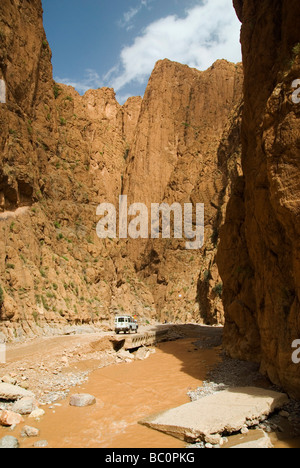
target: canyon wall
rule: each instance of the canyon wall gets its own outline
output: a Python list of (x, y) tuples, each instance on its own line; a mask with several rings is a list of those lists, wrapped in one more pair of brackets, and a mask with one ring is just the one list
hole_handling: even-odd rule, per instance
[(96, 235), (96, 206), (103, 201), (115, 203), (121, 190), (127, 149), (131, 142), (139, 113), (142, 98), (131, 98), (121, 107), (116, 100), (114, 91), (106, 88), (88, 92), (82, 97), (72, 88), (54, 83), (52, 76), (51, 52), (43, 27), (41, 0), (29, 2), (3, 0), (0, 5), (0, 77), (5, 83), (6, 102), (0, 105), (1, 134), (0, 139), (0, 314), (1, 325), (0, 333), (8, 339), (18, 339), (59, 330), (70, 324), (109, 324), (115, 312), (130, 311), (148, 319), (155, 313), (152, 295), (139, 281), (132, 265), (125, 257), (122, 244), (113, 240), (100, 240)]
[[(150, 79), (144, 98), (132, 97), (121, 107), (111, 88), (91, 90), (81, 96), (71, 87), (55, 83), (52, 76), (51, 51), (44, 31), (41, 1), (2, 0), (0, 6), (0, 79), (5, 88), (5, 100), (1, 91), (0, 118), (0, 227), (2, 235), (0, 239), (0, 334), (9, 340), (66, 330), (66, 325), (87, 324), (110, 328), (115, 313), (137, 314), (141, 321), (192, 321), (216, 324), (224, 323), (222, 296), (222, 283), (215, 260), (220, 228), (231, 191), (232, 180), (240, 170), (240, 109), (243, 76), (242, 67), (221, 59), (204, 72), (165, 59), (157, 63)], [(97, 221), (96, 208), (102, 202), (117, 204), (120, 193), (128, 195), (128, 202), (156, 203), (205, 203), (205, 241), (202, 250), (186, 250), (185, 241), (177, 239), (141, 240), (99, 239), (96, 234)]]
[(245, 79), (244, 88), (244, 106), (242, 122), (242, 163), (243, 175), (236, 178), (228, 205), (225, 224), (221, 230), (221, 240), (217, 261), (224, 284), (223, 298), (226, 318), (224, 344), (229, 354), (234, 357), (259, 361), (263, 372), (275, 383), (283, 387), (293, 396), (300, 397), (300, 376), (299, 365), (292, 363), (292, 342), (300, 337), (300, 224), (299, 220), (300, 206), (300, 169), (299, 150), (300, 146), (299, 101), (295, 100), (295, 80), (300, 79), (300, 38), (299, 34), (300, 14), (300, 3), (296, 0), (267, 0), (259, 2), (252, 0), (235, 0), (234, 4), (242, 26), (241, 38)]
[(150, 211), (150, 203), (166, 203), (170, 206), (174, 203), (178, 203), (183, 207), (185, 203), (191, 203), (195, 207), (197, 203), (205, 203), (205, 241), (202, 249), (186, 250), (185, 241), (170, 239), (152, 239), (148, 241), (129, 242), (128, 249), (130, 258), (134, 261), (140, 278), (147, 284), (153, 295), (160, 320), (167, 321), (181, 320), (185, 321), (194, 320), (212, 324), (223, 323), (222, 285), (215, 262), (215, 258), (218, 241), (218, 227), (222, 220), (221, 211), (226, 202), (223, 195), (229, 183), (228, 177), (223, 173), (218, 156), (220, 148), (233, 116), (235, 108), (240, 104), (242, 97), (243, 72), (240, 64), (236, 65), (221, 59), (204, 72), (167, 60), (162, 60), (157, 63), (151, 76), (145, 93), (137, 126), (136, 136), (129, 154), (128, 164), (124, 182), (124, 193), (128, 194), (130, 202), (141, 202), (146, 204)]

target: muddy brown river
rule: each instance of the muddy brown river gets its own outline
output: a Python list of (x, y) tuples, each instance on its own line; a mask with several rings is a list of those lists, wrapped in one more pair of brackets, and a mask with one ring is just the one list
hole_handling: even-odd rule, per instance
[[(184, 448), (186, 444), (175, 438), (139, 425), (138, 421), (152, 414), (189, 402), (187, 394), (188, 390), (197, 388), (206, 379), (208, 370), (220, 360), (220, 348), (208, 349), (196, 349), (194, 337), (177, 341), (158, 344), (155, 353), (145, 360), (119, 364), (96, 370), (89, 375), (89, 380), (81, 386), (72, 389), (70, 393), (88, 393), (96, 396), (97, 404), (91, 407), (79, 408), (69, 406), (69, 399), (59, 402), (60, 406), (44, 407), (46, 413), (39, 422), (26, 418), (25, 424), (40, 428), (40, 437), (23, 439), (19, 436), (24, 423), (12, 431), (0, 427), (0, 437), (10, 434), (18, 438), (21, 448), (31, 448), (36, 440), (47, 439), (50, 448)], [(272, 439), (276, 447), (288, 448), (300, 445), (300, 441), (279, 441)], [(229, 445), (239, 443), (244, 439), (241, 435), (232, 437)]]
[[(184, 442), (137, 424), (139, 420), (149, 415), (189, 402), (187, 391), (198, 387), (205, 378), (208, 370), (218, 361), (218, 350), (197, 350), (193, 344), (194, 339), (185, 339), (178, 341), (159, 344), (154, 354), (144, 361), (135, 361), (131, 363), (124, 363), (97, 370), (90, 374), (88, 382), (79, 387), (72, 389), (71, 393), (89, 393), (97, 397), (97, 405), (84, 408), (69, 407), (69, 398), (53, 409), (46, 408), (46, 414), (39, 422), (26, 420), (26, 423), (40, 429), (40, 437), (36, 439), (20, 439), (21, 427), (9, 433), (19, 439), (21, 448), (32, 447), (35, 440), (47, 439), (50, 448), (180, 448), (185, 446)], [(7, 434), (7, 430), (0, 429), (0, 436)]]

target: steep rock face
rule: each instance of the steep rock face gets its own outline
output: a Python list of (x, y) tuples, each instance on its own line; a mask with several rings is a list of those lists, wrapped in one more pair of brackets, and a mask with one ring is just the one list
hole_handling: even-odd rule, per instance
[(299, 37), (300, 5), (297, 1), (271, 1), (257, 2), (250, 0), (234, 1), (239, 17), (243, 22), (241, 35), (245, 78), (244, 93), (245, 102), (242, 127), (242, 163), (244, 176), (238, 179), (229, 202), (225, 226), (222, 230), (221, 243), (218, 256), (218, 264), (224, 283), (224, 300), (226, 320), (225, 333), (225, 345), (230, 355), (244, 359), (258, 359), (261, 363), (261, 370), (268, 375), (273, 382), (282, 386), (294, 396), (299, 397), (300, 379), (299, 366), (292, 362), (292, 342), (300, 337), (300, 296), (299, 237), (300, 184), (299, 144), (300, 138), (299, 105), (293, 96), (295, 80), (300, 78)]
[[(5, 84), (6, 102), (0, 104), (0, 230), (0, 333), (10, 339), (21, 339), (25, 336), (49, 333), (68, 324), (93, 324), (110, 322), (115, 311), (135, 312), (150, 319), (154, 310), (152, 295), (138, 280), (131, 264), (125, 257), (122, 244), (115, 241), (98, 239), (96, 235), (96, 206), (103, 201), (115, 203), (122, 187), (122, 175), (125, 171), (128, 144), (132, 141), (141, 102), (140, 98), (132, 98), (122, 107), (117, 103), (113, 90), (105, 88), (97, 91), (90, 91), (82, 97), (72, 88), (54, 83), (52, 77), (51, 53), (43, 28), (41, 0), (30, 2), (2, 0), (0, 7), (0, 78)], [(121, 275), (127, 279), (120, 282)]]
[[(215, 259), (219, 230), (230, 193), (232, 180), (238, 174), (240, 106), (243, 76), (241, 66), (220, 60), (204, 73), (167, 60), (158, 62), (152, 75), (144, 98), (130, 98), (122, 107), (116, 100), (114, 91), (109, 88), (90, 90), (82, 97), (71, 87), (55, 83), (52, 78), (51, 51), (43, 29), (41, 1), (2, 0), (0, 7), (0, 80), (5, 86), (6, 102), (0, 104), (0, 230), (0, 332), (11, 340), (56, 331), (68, 324), (111, 324), (115, 312), (138, 314), (140, 319), (223, 322), (222, 285)], [(188, 251), (183, 240), (99, 240), (96, 234), (96, 207), (103, 202), (117, 204), (120, 193), (128, 195), (129, 202), (141, 202), (148, 205), (155, 202), (205, 204), (205, 244), (202, 250)]]
[[(127, 151), (132, 140), (138, 117), (142, 98), (131, 98), (122, 107), (116, 100), (114, 90), (109, 88), (87, 91), (84, 96), (80, 96), (72, 87), (56, 84), (57, 100), (56, 98), (57, 111), (54, 117), (58, 120), (59, 142), (57, 150), (50, 160), (50, 164), (54, 167), (54, 181), (49, 181), (47, 192), (51, 198), (57, 198), (60, 191), (66, 191), (60, 198), (69, 200), (73, 198), (74, 187), (76, 182), (84, 184), (81, 191), (89, 194), (89, 204), (98, 204), (102, 202), (116, 203), (122, 187), (122, 177), (126, 168)], [(71, 171), (70, 186), (67, 191), (66, 170)]]
[(225, 221), (226, 209), (237, 180), (242, 177), (241, 156), (241, 122), (243, 106), (241, 101), (233, 110), (229, 116), (228, 121), (217, 151), (218, 176), (219, 189), (216, 191), (213, 215), (210, 220), (210, 237), (206, 242), (203, 254), (198, 282), (198, 291), (197, 300), (200, 306), (201, 315), (206, 323), (210, 324), (219, 323), (224, 324), (223, 293), (223, 283), (221, 279), (216, 261), (217, 248), (219, 244), (219, 237), (220, 231)]
[[(42, 10), (39, 0), (31, 2), (16, 2), (2, 1), (0, 7), (0, 77), (4, 82), (6, 98), (6, 104), (0, 106), (0, 119), (1, 129), (0, 150), (1, 154), (0, 169), (0, 209), (15, 209), (20, 206), (29, 205), (36, 199), (36, 194), (40, 189), (40, 173), (44, 171), (47, 161), (42, 145), (42, 141), (54, 150), (55, 146), (56, 125), (49, 125), (45, 117), (46, 112), (45, 107), (52, 113), (54, 105), (52, 86), (51, 52), (48, 45), (43, 27)], [(33, 120), (38, 127), (37, 134), (33, 129)]]
[[(221, 299), (222, 287), (215, 261), (216, 248), (218, 241), (217, 225), (223, 201), (222, 192), (226, 185), (218, 161), (218, 149), (230, 115), (234, 108), (241, 101), (243, 75), (241, 66), (232, 64), (224, 60), (218, 61), (210, 68), (205, 73), (168, 60), (158, 61), (151, 77), (143, 101), (133, 146), (129, 154), (129, 161), (122, 191), (128, 195), (130, 202), (141, 202), (147, 205), (149, 212), (151, 203), (192, 203), (194, 207), (198, 203), (205, 203), (205, 245), (202, 250), (186, 251), (185, 242), (177, 240), (163, 240), (135, 241), (129, 242), (130, 257), (136, 262), (136, 269), (153, 293), (161, 320), (203, 320), (208, 323), (222, 323), (223, 311)], [(199, 280), (199, 268), (201, 273)]]

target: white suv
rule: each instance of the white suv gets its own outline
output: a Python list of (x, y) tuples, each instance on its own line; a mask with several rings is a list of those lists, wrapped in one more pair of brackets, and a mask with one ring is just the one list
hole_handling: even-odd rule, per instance
[(116, 334), (119, 334), (120, 332), (124, 332), (124, 334), (128, 332), (130, 333), (133, 332), (137, 333), (138, 331), (138, 324), (136, 320), (132, 317), (123, 315), (124, 316), (116, 316), (115, 319), (115, 330)]

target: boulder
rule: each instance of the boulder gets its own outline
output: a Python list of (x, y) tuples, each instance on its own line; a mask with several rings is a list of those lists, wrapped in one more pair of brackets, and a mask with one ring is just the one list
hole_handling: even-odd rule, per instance
[(34, 445), (35, 448), (44, 448), (48, 446), (49, 444), (47, 440), (42, 440), (35, 442)]
[(89, 406), (96, 404), (96, 399), (94, 396), (87, 394), (75, 394), (70, 397), (70, 406), (80, 407), (84, 407)]
[(34, 394), (32, 392), (25, 389), (19, 386), (10, 384), (8, 383), (0, 383), (0, 400), (15, 401), (21, 399), (25, 397), (29, 397), (34, 398)]
[(252, 387), (245, 387), (243, 388), (231, 388), (227, 390), (213, 394), (195, 401), (150, 417), (140, 422), (142, 424), (146, 426), (160, 431), (189, 442), (204, 441), (209, 443), (215, 442), (220, 438), (219, 434), (239, 432), (246, 423), (249, 427), (264, 419), (277, 409), (281, 409), (288, 401), (288, 397), (284, 394), (264, 389)]
[(27, 425), (25, 426), (24, 426), (21, 432), (21, 437), (36, 437), (38, 436), (40, 432), (39, 429)]
[(0, 440), (0, 448), (11, 448), (16, 449), (14, 448), (19, 448), (19, 443), (17, 439), (15, 437), (11, 436), (6, 436), (1, 439)]
[(22, 422), (24, 422), (24, 420), (21, 415), (12, 411), (6, 410), (4, 410), (0, 412), (0, 425), (5, 426), (12, 426), (20, 424)]
[(25, 397), (20, 400), (16, 401), (12, 407), (12, 411), (13, 411), (22, 415), (26, 415), (30, 414), (37, 409), (37, 403), (35, 399), (36, 398), (29, 397)]
[(150, 355), (151, 353), (149, 349), (145, 347), (142, 347), (138, 349), (135, 354), (135, 359), (138, 360), (143, 360), (147, 359)]
[(7, 383), (13, 385), (17, 384), (16, 383), (16, 379), (10, 376), (11, 375), (6, 375), (1, 378), (2, 383)]
[(45, 414), (45, 411), (42, 409), (38, 408), (36, 409), (30, 413), (29, 418), (35, 419), (39, 419), (41, 417)]

